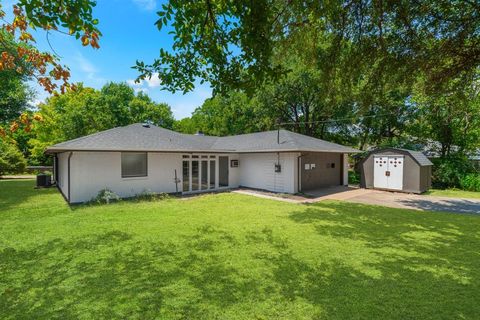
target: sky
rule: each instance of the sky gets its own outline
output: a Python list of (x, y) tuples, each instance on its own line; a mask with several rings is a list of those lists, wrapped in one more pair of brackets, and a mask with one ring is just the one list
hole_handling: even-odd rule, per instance
[[(130, 84), (137, 92), (141, 90), (145, 92), (156, 102), (164, 102), (170, 105), (175, 118), (180, 119), (190, 116), (192, 111), (210, 97), (212, 90), (208, 84), (197, 84), (193, 92), (185, 94), (178, 92), (174, 94), (161, 90), (158, 78), (144, 81), (140, 84), (135, 84), (134, 79), (138, 76), (138, 72), (131, 68), (137, 59), (149, 63), (158, 56), (160, 48), (171, 50), (172, 36), (165, 31), (159, 32), (154, 23), (158, 19), (156, 13), (160, 8), (161, 0), (97, 0), (97, 5), (93, 10), (94, 17), (100, 19), (99, 28), (103, 35), (100, 40), (100, 49), (93, 49), (89, 47), (83, 47), (80, 42), (73, 37), (54, 32), (49, 35), (49, 41), (52, 47), (61, 58), (61, 62), (69, 67), (71, 72), (71, 82), (82, 82), (87, 86), (99, 89), (109, 81), (120, 82), (124, 81)], [(39, 49), (47, 51), (51, 51), (47, 41), (45, 31), (34, 33)], [(34, 104), (43, 101), (48, 95), (45, 91), (33, 82), (32, 86), (38, 92)], [(11, 1), (2, 1), (5, 11), (9, 11)]]

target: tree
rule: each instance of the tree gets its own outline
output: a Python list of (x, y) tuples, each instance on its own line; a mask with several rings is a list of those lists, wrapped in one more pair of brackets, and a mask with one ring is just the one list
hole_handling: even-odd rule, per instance
[(271, 119), (280, 122), (282, 127), (291, 129), (300, 133), (321, 138), (325, 138), (329, 128), (335, 125), (335, 123), (327, 121), (348, 115), (342, 110), (341, 104), (337, 104), (329, 99), (328, 94), (323, 86), (322, 77), (319, 71), (314, 71), (302, 69), (291, 72), (288, 76), (277, 83), (266, 87), (258, 93), (259, 99), (265, 114), (270, 114)]
[(131, 118), (130, 123), (143, 123), (148, 122), (164, 128), (172, 129), (175, 121), (169, 105), (165, 103), (157, 103), (153, 102), (149, 96), (143, 92), (139, 92), (137, 96), (130, 102), (129, 107)]
[(15, 73), (6, 71), (0, 71), (0, 125), (6, 125), (15, 120), (23, 113), (27, 110), (29, 106), (28, 102), (32, 97), (32, 92), (24, 82)]
[(416, 88), (414, 100), (418, 109), (418, 119), (415, 124), (415, 133), (420, 136), (440, 143), (440, 148), (439, 153), (442, 158), (449, 156), (453, 153), (458, 153), (463, 154), (476, 151), (480, 146), (480, 72), (473, 72), (468, 75), (465, 75), (451, 80), (444, 84), (443, 93), (439, 94), (427, 93), (424, 87), (420, 85)]
[(34, 78), (46, 91), (53, 93), (60, 89), (61, 93), (71, 87), (68, 81), (70, 76), (68, 67), (60, 65), (58, 56), (53, 52), (40, 52), (35, 46), (35, 40), (31, 34), (31, 30), (44, 29), (48, 38), (49, 32), (58, 32), (81, 39), (83, 46), (89, 45), (94, 48), (99, 48), (98, 41), (101, 34), (97, 28), (98, 20), (93, 18), (92, 12), (95, 2), (91, 0), (52, 0), (40, 2), (36, 0), (19, 0), (12, 6), (13, 20), (9, 21), (5, 20), (6, 16), (4, 9), (0, 3), (0, 18), (5, 22), (0, 29), (0, 71), (7, 70), (29, 78)]
[[(201, 1), (175, 0), (164, 4), (158, 14), (159, 18), (156, 24), (159, 29), (171, 29), (174, 36), (172, 51), (161, 49), (159, 57), (149, 64), (138, 60), (135, 68), (140, 72), (139, 79), (149, 78), (156, 72), (166, 89), (188, 91), (192, 89), (194, 81), (199, 78), (212, 84), (216, 92), (224, 92), (232, 88), (245, 90), (254, 88), (268, 80), (275, 80), (287, 70), (271, 60), (278, 43), (287, 43), (303, 30), (319, 29), (335, 39), (338, 47), (351, 46), (348, 58), (350, 69), (357, 69), (356, 59), (366, 56), (374, 56), (379, 60), (392, 55), (406, 63), (411, 72), (424, 74), (430, 88), (434, 90), (443, 82), (476, 68), (480, 62), (480, 34), (478, 30), (478, 13), (480, 9), (478, 2), (466, 0), (455, 1), (443, 0), (396, 1), (386, 2), (381, 0), (367, 1), (315, 1), (285, 0), (241, 1), (207, 0)], [(396, 60), (386, 59), (382, 63), (389, 64)]]
[(9, 173), (13, 174), (16, 173), (20, 173), (24, 172), (26, 166), (26, 162), (22, 154), (15, 145), (13, 141), (10, 141), (6, 139), (0, 139), (0, 177), (5, 174)]
[(46, 147), (62, 141), (73, 139), (115, 127), (128, 125), (137, 122), (148, 122), (168, 128), (173, 128), (174, 119), (169, 106), (165, 104), (154, 103), (145, 93), (135, 94), (132, 88), (125, 83), (108, 83), (101, 90), (85, 87), (80, 83), (76, 91), (71, 91), (61, 95), (50, 97), (44, 104), (39, 105), (39, 113), (43, 120), (34, 126), (35, 138), (29, 141), (32, 163), (43, 164), (49, 162), (44, 153)]
[(206, 100), (201, 107), (198, 108), (192, 113), (191, 124), (184, 120), (183, 124), (188, 123), (190, 133), (194, 133), (197, 131), (201, 131), (209, 135), (224, 136), (260, 131), (262, 125), (262, 121), (256, 112), (255, 107), (251, 100), (243, 93), (237, 91), (233, 91), (225, 95), (219, 95), (213, 98)]

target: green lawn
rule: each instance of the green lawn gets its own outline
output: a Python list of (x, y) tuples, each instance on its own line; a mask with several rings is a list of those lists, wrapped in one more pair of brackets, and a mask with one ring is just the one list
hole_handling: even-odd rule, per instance
[(444, 190), (436, 189), (432, 189), (425, 193), (426, 195), (439, 196), (445, 197), (464, 198), (469, 198), (480, 199), (480, 192), (469, 191), (465, 191), (457, 189), (448, 189)]
[(423, 212), (334, 202), (311, 205), (292, 204), (229, 193), (203, 196), (186, 200), (173, 199), (155, 202), (127, 202), (106, 206), (76, 206), (70, 209), (55, 189), (33, 190), (33, 181), (0, 181), (0, 319), (13, 319), (256, 319), (479, 319), (480, 312), (480, 216)]

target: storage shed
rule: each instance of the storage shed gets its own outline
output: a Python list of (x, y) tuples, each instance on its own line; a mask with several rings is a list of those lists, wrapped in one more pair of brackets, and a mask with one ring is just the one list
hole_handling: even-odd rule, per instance
[(361, 161), (360, 166), (361, 179), (360, 186), (364, 188), (370, 188), (381, 189), (415, 193), (422, 193), (428, 190), (431, 186), (431, 178), (432, 162), (421, 152), (397, 148), (386, 148), (372, 151)]

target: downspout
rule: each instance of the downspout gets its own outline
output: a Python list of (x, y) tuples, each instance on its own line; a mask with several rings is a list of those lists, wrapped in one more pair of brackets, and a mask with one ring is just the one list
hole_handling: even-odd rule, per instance
[(71, 158), (73, 154), (74, 153), (70, 152), (68, 158), (67, 166), (68, 168), (68, 175), (67, 173), (68, 181), (68, 202), (71, 203), (71, 178), (70, 173), (71, 169), (69, 168), (71, 168), (70, 161), (71, 163)]
[(53, 180), (55, 183), (56, 185), (57, 179), (57, 174), (58, 176), (57, 169), (57, 154), (54, 154), (53, 159)]

